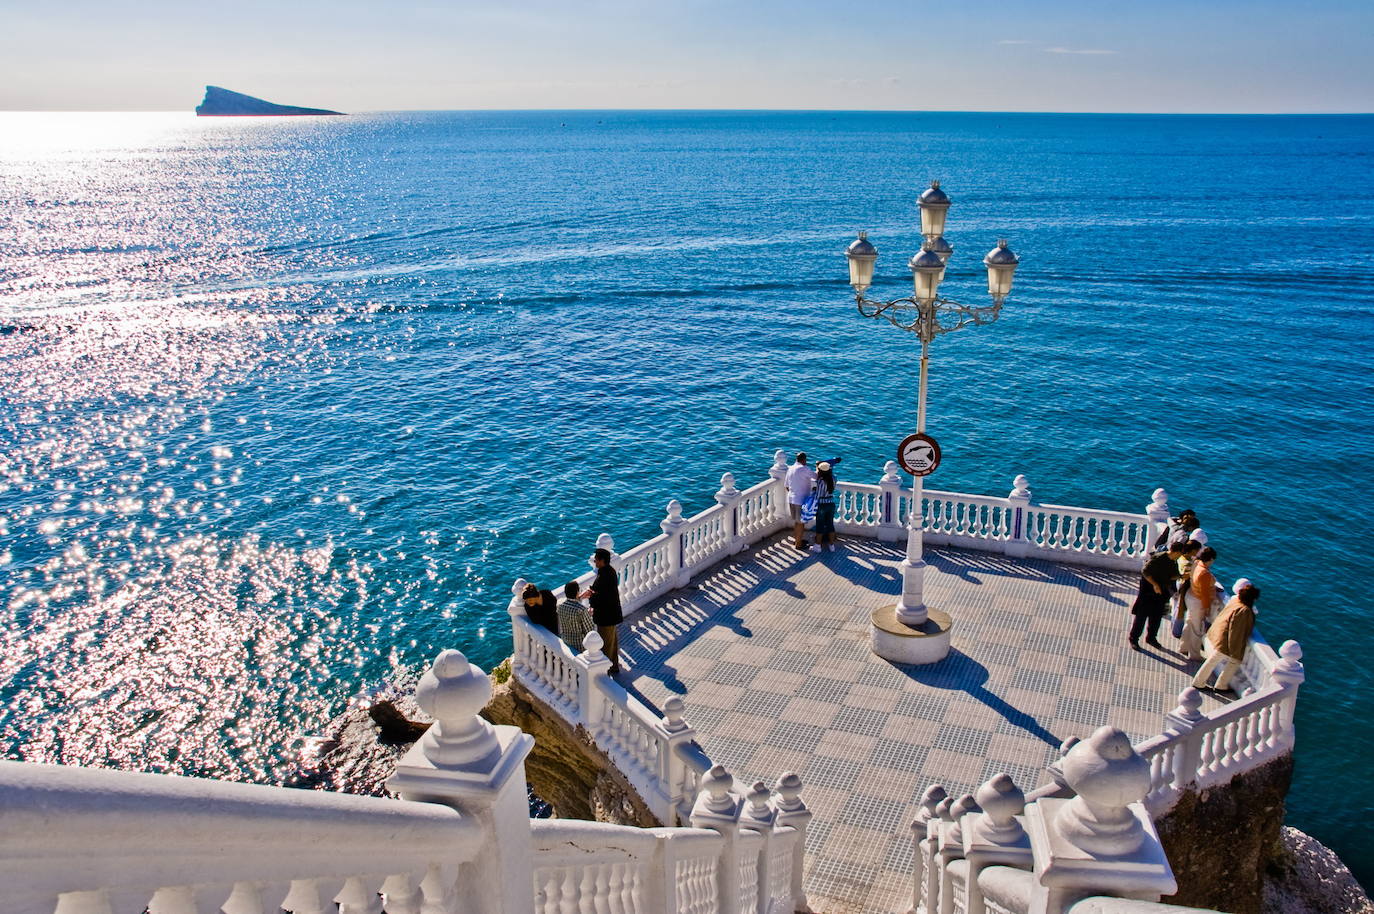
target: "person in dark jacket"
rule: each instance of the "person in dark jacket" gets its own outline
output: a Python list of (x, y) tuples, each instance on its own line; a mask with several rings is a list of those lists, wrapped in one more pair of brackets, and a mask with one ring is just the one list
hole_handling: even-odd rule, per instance
[(593, 621), (604, 643), (603, 651), (611, 664), (609, 672), (613, 676), (620, 672), (618, 653), (618, 625), (624, 620), (618, 590), (618, 575), (611, 563), (611, 554), (607, 549), (597, 548), (591, 558), (597, 572), (591, 586), (579, 596), (589, 601)]
[(1132, 611), (1134, 618), (1129, 635), (1129, 641), (1133, 649), (1140, 650), (1139, 640), (1142, 633), (1147, 633), (1147, 644), (1155, 648), (1164, 649), (1158, 640), (1159, 626), (1170, 605), (1170, 599), (1176, 590), (1176, 582), (1180, 576), (1178, 560), (1183, 554), (1183, 541), (1176, 541), (1170, 544), (1167, 552), (1157, 553), (1148, 560), (1143, 567), (1138, 587), (1138, 592)]
[(524, 603), (527, 615), (533, 623), (557, 635), (558, 631), (557, 600), (553, 593), (547, 590), (542, 590), (532, 583), (528, 583), (522, 591), (522, 599)]

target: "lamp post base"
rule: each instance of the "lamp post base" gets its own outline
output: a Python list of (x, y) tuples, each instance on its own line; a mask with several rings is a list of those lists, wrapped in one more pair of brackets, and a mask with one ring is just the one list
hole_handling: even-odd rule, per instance
[(940, 610), (929, 608), (927, 621), (919, 626), (908, 626), (896, 618), (896, 604), (875, 609), (871, 616), (871, 648), (876, 655), (894, 663), (922, 665), (936, 663), (948, 656), (951, 645), (952, 617)]

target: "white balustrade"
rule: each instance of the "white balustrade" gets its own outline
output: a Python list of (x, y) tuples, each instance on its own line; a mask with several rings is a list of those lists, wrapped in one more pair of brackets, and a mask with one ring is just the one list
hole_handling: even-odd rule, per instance
[(687, 520), (679, 533), (681, 544), (681, 576), (679, 580), (684, 584), (689, 580), (693, 572), (704, 568), (731, 552), (732, 538), (729, 526), (730, 516), (724, 506), (718, 504), (701, 512)]
[(618, 570), (620, 582), (619, 589), (623, 610), (628, 613), (653, 600), (677, 586), (673, 570), (672, 543), (668, 535), (660, 535), (630, 550), (621, 556), (621, 565)]
[(1136, 571), (1149, 555), (1151, 524), (1148, 516), (1118, 512), (1093, 510), (1054, 505), (1032, 505), (1026, 509), (1026, 537), (1033, 551), (1049, 557)]
[(744, 544), (752, 544), (780, 529), (778, 517), (780, 510), (785, 510), (785, 494), (778, 480), (769, 479), (744, 490), (737, 506), (739, 523), (738, 534)]
[(924, 517), (926, 541), (938, 545), (950, 545), (989, 549), (996, 549), (1012, 537), (1012, 508), (1004, 498), (970, 495), (933, 490), (924, 490)]
[(835, 524), (837, 532), (852, 535), (877, 536), (880, 527), (883, 523), (883, 490), (881, 486), (837, 481), (835, 496)]
[[(422, 900), (430, 911), (447, 911), (443, 901), (457, 879), (459, 863), (474, 859), (483, 837), (478, 823), (454, 809), (433, 804), (191, 778), (0, 761), (0, 870), (5, 912), (151, 911), (155, 914), (186, 914), (225, 907), (249, 911), (332, 912), (335, 900), (354, 910), (383, 910), (403, 914)], [(383, 890), (386, 901), (370, 907)]]

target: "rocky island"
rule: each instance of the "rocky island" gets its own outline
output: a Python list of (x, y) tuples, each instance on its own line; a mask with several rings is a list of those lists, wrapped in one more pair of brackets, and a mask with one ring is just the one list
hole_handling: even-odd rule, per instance
[(270, 102), (254, 97), (215, 86), (207, 86), (204, 100), (195, 109), (197, 116), (297, 116), (320, 115), (341, 115), (344, 113), (331, 110), (283, 105)]

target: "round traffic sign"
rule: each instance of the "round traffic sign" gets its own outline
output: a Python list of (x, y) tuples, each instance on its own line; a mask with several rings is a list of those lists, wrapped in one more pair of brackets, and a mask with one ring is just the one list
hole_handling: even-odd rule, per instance
[(934, 472), (941, 462), (941, 450), (935, 439), (923, 433), (917, 433), (906, 437), (899, 446), (898, 459), (903, 468), (914, 477), (924, 477)]

